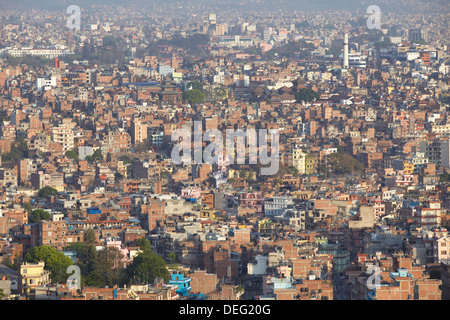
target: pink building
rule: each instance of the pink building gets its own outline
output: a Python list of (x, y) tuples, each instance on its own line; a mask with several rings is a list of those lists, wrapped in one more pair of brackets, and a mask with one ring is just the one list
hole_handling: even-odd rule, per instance
[(245, 208), (251, 208), (256, 210), (256, 213), (263, 213), (263, 211), (264, 197), (260, 194), (255, 192), (253, 193), (241, 193), (240, 196), (240, 205)]
[(128, 248), (122, 244), (123, 243), (119, 240), (118, 240), (111, 238), (107, 238), (105, 242), (106, 242), (106, 247), (109, 248), (114, 248), (112, 247), (119, 249), (120, 252), (123, 256), (122, 264), (123, 262), (125, 265), (132, 262), (132, 258), (130, 257), (130, 253)]
[(201, 189), (199, 188), (185, 188), (181, 190), (181, 197), (184, 198), (192, 198), (197, 199), (201, 198)]

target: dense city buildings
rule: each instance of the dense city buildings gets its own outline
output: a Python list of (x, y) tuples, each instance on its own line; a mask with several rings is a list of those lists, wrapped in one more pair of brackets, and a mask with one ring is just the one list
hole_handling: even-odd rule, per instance
[(446, 300), (450, 299), (450, 91), (449, 6), (445, 1), (403, 1), (410, 11), (398, 4), (380, 5), (379, 25), (367, 21), (373, 17), (361, 6), (339, 10), (295, 8), (291, 0), (278, 6), (262, 0), (239, 4), (164, 2), (82, 5), (79, 20), (66, 9), (43, 1), (41, 8), (18, 9), (9, 1), (0, 2), (0, 300)]

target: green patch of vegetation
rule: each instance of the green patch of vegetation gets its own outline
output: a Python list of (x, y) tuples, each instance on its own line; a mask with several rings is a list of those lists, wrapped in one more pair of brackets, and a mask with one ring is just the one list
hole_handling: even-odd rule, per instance
[(36, 209), (32, 211), (30, 216), (29, 218), (29, 222), (31, 223), (35, 223), (44, 220), (50, 220), (50, 214), (49, 212), (42, 209)]
[(58, 191), (54, 188), (47, 186), (45, 187), (44, 187), (38, 191), (38, 197), (43, 198), (47, 198), (45, 197), (51, 196), (58, 195)]
[(5, 58), (6, 64), (15, 67), (23, 64), (32, 67), (43, 67), (48, 65), (52, 65), (54, 60), (53, 59), (49, 59), (38, 56), (34, 56), (28, 55), (21, 57), (14, 57), (10, 55), (6, 55)]
[(205, 101), (205, 97), (204, 93), (200, 90), (196, 89), (190, 89), (192, 90), (188, 90), (183, 93), (183, 100), (188, 102), (190, 104), (196, 104), (201, 103)]
[(311, 89), (307, 88), (300, 88), (295, 94), (296, 101), (300, 103), (300, 102), (304, 101), (305, 102), (311, 102), (320, 98), (320, 94), (317, 92)]
[(27, 143), (24, 138), (20, 137), (17, 137), (11, 146), (11, 151), (2, 155), (2, 161), (7, 162), (16, 162), (23, 158), (27, 157), (28, 153), (28, 147)]
[(450, 173), (447, 173), (445, 172), (443, 173), (439, 176), (440, 182), (450, 182)]
[(344, 153), (333, 153), (328, 156), (328, 162), (330, 169), (336, 173), (341, 174), (345, 174), (357, 172), (360, 173), (364, 171), (364, 166), (356, 159), (352, 156), (348, 154)]

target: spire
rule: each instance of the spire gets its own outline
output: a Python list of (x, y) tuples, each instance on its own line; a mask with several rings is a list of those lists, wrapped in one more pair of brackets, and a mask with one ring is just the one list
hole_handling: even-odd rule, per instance
[(349, 34), (345, 33), (344, 38), (344, 46), (343, 63), (343, 67), (344, 69), (348, 69), (349, 67), (348, 50), (348, 35)]

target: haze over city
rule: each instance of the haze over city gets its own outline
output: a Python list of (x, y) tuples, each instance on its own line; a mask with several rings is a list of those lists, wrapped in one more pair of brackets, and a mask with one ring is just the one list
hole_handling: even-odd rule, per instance
[(300, 300), (450, 300), (450, 228), (449, 9), (448, 0), (359, 1), (303, 0), (130, 1), (0, 0), (0, 301), (42, 300), (75, 301), (85, 300), (172, 301), (167, 313), (212, 317), (216, 315), (274, 315), (275, 301), (288, 301), (296, 309)]

